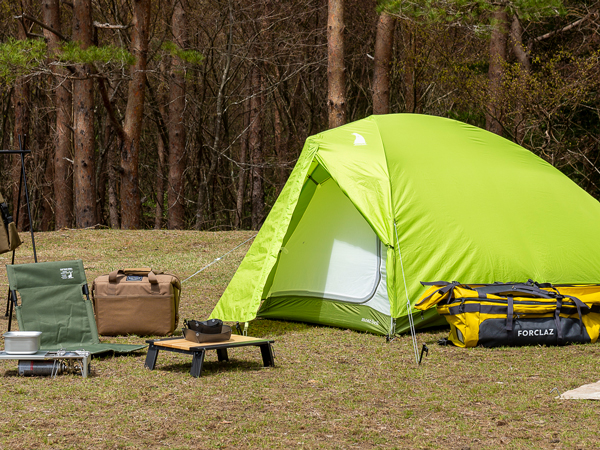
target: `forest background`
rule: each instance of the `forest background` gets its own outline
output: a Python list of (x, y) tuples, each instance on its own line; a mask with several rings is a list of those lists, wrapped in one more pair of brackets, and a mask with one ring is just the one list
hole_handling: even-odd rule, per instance
[[(0, 5), (0, 144), (1, 149), (31, 149), (25, 160), (35, 230), (78, 227), (198, 229), (205, 230), (258, 229), (288, 177), (308, 136), (375, 113), (419, 113), (448, 117), (482, 127), (528, 148), (561, 170), (593, 196), (600, 199), (600, 20), (597, 2), (558, 0), (417, 0), (413, 1), (337, 0), (1, 0)], [(17, 212), (20, 172), (19, 155), (0, 155), (0, 191), (8, 198), (22, 230), (29, 227), (25, 207)]]

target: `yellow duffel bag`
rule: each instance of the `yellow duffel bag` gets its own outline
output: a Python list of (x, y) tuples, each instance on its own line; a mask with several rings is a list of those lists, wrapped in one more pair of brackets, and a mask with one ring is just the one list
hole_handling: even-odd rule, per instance
[(561, 285), (539, 284), (530, 280), (525, 283), (463, 284), (456, 282), (451, 283), (442, 281), (422, 284), (430, 287), (419, 300), (415, 308), (422, 310), (435, 306), (439, 314), (445, 317), (451, 327), (448, 341), (459, 347), (474, 347), (478, 345), (486, 347), (536, 345), (563, 345), (573, 343), (595, 343), (600, 331), (600, 285)]

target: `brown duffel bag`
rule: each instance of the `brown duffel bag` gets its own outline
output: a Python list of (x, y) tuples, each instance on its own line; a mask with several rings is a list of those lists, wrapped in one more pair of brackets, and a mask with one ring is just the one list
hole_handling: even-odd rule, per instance
[(131, 334), (142, 336), (163, 336), (172, 334), (178, 325), (179, 317), (179, 305), (181, 286), (180, 280), (174, 275), (154, 272), (151, 268), (130, 268), (128, 269), (116, 270), (107, 275), (103, 275), (95, 279), (92, 285), (92, 294), (94, 309), (98, 331), (100, 335), (111, 336)]

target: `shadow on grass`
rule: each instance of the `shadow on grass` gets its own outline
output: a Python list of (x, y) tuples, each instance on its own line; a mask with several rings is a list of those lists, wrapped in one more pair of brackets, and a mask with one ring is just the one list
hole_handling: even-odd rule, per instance
[[(299, 333), (311, 333), (316, 330), (325, 329), (348, 331), (355, 333), (384, 337), (370, 332), (352, 330), (320, 324), (316, 324), (301, 322), (297, 322), (286, 320), (264, 319), (259, 318), (249, 323), (248, 335), (259, 337), (267, 337), (282, 336)], [(442, 326), (433, 327), (422, 330), (417, 330), (417, 338), (424, 339), (427, 344), (434, 344), (441, 338), (440, 333), (447, 335), (450, 329), (448, 325), (440, 325)], [(404, 336), (411, 335), (409, 331), (399, 336)]]
[[(231, 359), (228, 361), (204, 361), (202, 368), (201, 378), (204, 378), (208, 376), (213, 376), (221, 373), (245, 371), (256, 371), (266, 369), (261, 363), (242, 360)], [(163, 365), (155, 367), (154, 371), (170, 372), (187, 374), (187, 376), (190, 376), (191, 362), (189, 363), (176, 363)]]
[[(71, 371), (61, 372), (54, 376), (51, 376), (51, 374), (36, 374), (20, 375), (17, 370), (6, 370), (3, 376), (5, 378), (17, 378), (21, 379), (30, 378), (54, 378), (61, 377), (59, 378), (68, 377), (74, 377), (78, 379), (83, 379), (81, 372)], [(97, 376), (92, 369), (88, 374), (87, 379), (96, 378)]]
[(248, 336), (259, 337), (265, 337), (282, 336), (293, 333), (300, 333), (309, 332), (314, 329), (324, 327), (324, 325), (320, 325), (301, 322), (286, 321), (282, 320), (264, 319), (259, 318), (249, 323)]
[(92, 361), (102, 361), (109, 360), (115, 358), (141, 358), (146, 356), (147, 352), (147, 347), (133, 352), (125, 353), (121, 353), (109, 352), (96, 355), (92, 355)]

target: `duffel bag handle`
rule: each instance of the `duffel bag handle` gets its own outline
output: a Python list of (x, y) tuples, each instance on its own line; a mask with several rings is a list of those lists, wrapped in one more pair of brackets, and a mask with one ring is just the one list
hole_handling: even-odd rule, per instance
[(148, 280), (151, 284), (157, 284), (158, 280), (155, 273), (148, 266), (143, 268), (128, 268), (116, 270), (109, 273), (109, 282), (114, 283), (117, 281), (117, 277), (119, 274), (128, 275), (139, 275), (143, 276), (147, 274)]

